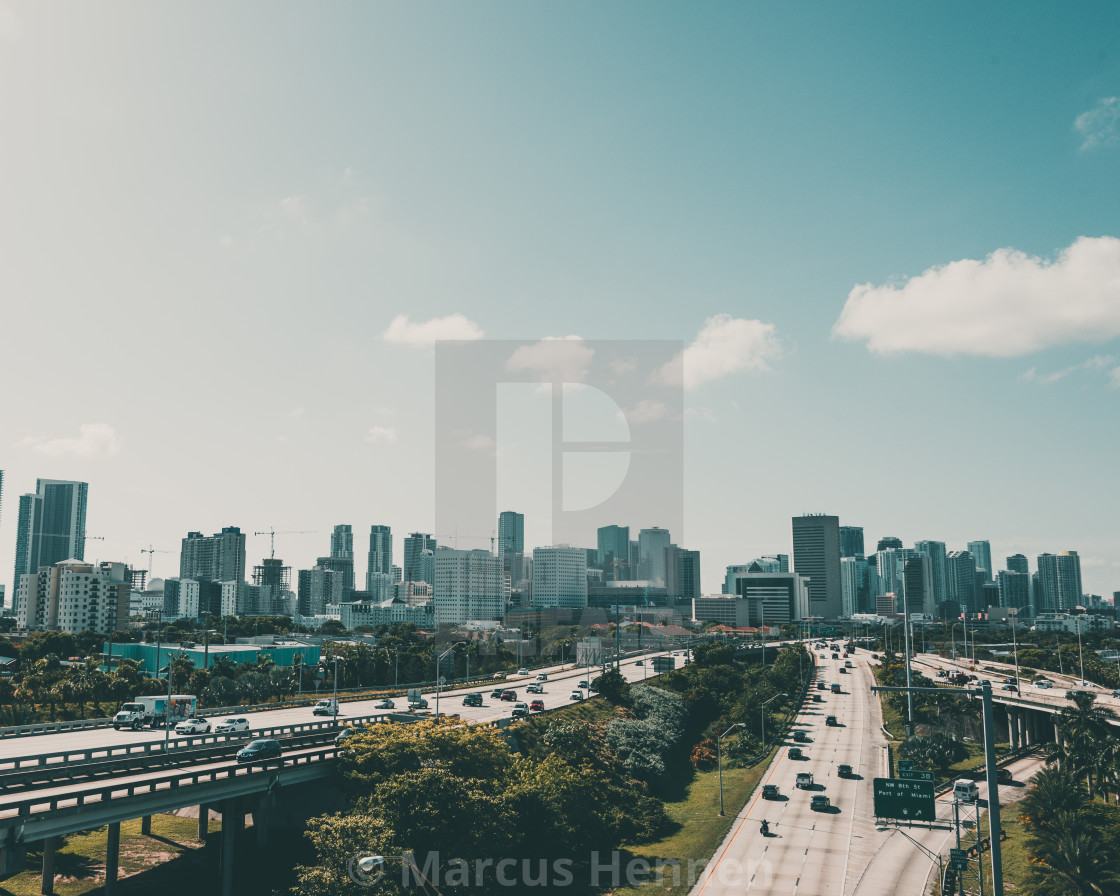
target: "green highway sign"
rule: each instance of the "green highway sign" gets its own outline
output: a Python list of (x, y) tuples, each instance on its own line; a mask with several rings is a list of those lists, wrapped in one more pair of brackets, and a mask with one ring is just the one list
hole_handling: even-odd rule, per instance
[(914, 762), (911, 760), (899, 760), (897, 764), (897, 768), (900, 772), (903, 771), (910, 771), (914, 769)]
[(912, 768), (908, 769), (899, 769), (898, 774), (899, 778), (905, 780), (933, 782), (935, 779), (934, 772), (926, 770), (918, 770)]
[(968, 869), (969, 861), (967, 851), (963, 849), (950, 848), (950, 858), (949, 867), (956, 871), (964, 871)]
[(876, 817), (885, 818), (924, 821), (935, 821), (936, 811), (932, 781), (874, 778), (873, 783), (874, 812)]

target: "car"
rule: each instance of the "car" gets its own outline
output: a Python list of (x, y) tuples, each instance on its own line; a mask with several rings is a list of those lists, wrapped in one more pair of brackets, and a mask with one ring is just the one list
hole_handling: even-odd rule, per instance
[(529, 674), (529, 670), (523, 666), (517, 671), (517, 675), (524, 676)]
[(797, 730), (793, 732), (793, 740), (798, 743), (802, 743), (807, 742), (808, 738), (806, 732), (802, 730)]
[(1014, 692), (1019, 689), (1013, 684), (1004, 684), (1001, 686), (1001, 690)]
[(252, 741), (236, 754), (237, 763), (245, 763), (263, 761), (280, 758), (282, 754), (282, 749), (279, 741), (272, 739), (258, 739)]
[(839, 764), (837, 772), (839, 778), (847, 778), (852, 776), (852, 767), (848, 764)]
[(540, 699), (537, 699), (530, 702), (529, 708), (531, 712), (542, 712), (545, 708), (544, 701)]
[(393, 700), (385, 698), (376, 703), (374, 709), (394, 709), (395, 705)]
[(582, 691), (578, 690), (574, 690), (569, 694), (569, 699), (576, 701), (580, 701), (584, 699), (584, 695)]
[(491, 699), (500, 700), (505, 690), (504, 688), (497, 688), (492, 691), (490, 695)]
[(365, 729), (365, 725), (362, 723), (355, 723), (347, 727), (335, 737), (335, 742), (336, 746), (341, 746), (346, 739), (355, 733)]
[(214, 730), (216, 734), (228, 734), (240, 732), (246, 732), (250, 730), (249, 719), (238, 716), (237, 718), (226, 718), (216, 723)]
[(643, 666), (645, 665), (645, 661), (643, 660), (637, 660), (635, 664), (637, 666)]
[(805, 758), (801, 749), (796, 747), (794, 747), (789, 749), (788, 753), (788, 757), (792, 760), (800, 760)]
[(833, 652), (831, 655), (832, 660), (833, 659), (839, 659), (839, 655), (837, 652)]
[(936, 677), (943, 678), (947, 677), (947, 673), (944, 669), (939, 669), (936, 673)]
[(1113, 690), (1111, 696), (1115, 698), (1120, 696), (1120, 689), (1116, 689), (1118, 690)]
[(462, 703), (465, 706), (483, 706), (483, 701), (481, 693), (472, 693), (464, 696)]
[(544, 692), (543, 684), (538, 681), (529, 684), (526, 688), (527, 693), (531, 693), (540, 694)]
[(845, 667), (850, 669), (851, 668), (855, 668), (850, 660), (845, 662)]
[(841, 693), (841, 689), (839, 683), (831, 683), (831, 692), (835, 694)]
[(812, 702), (819, 703), (823, 702), (823, 697), (819, 694), (812, 694)]
[(961, 802), (976, 802), (979, 798), (979, 788), (975, 782), (962, 779), (955, 781), (953, 792), (954, 799)]
[(340, 714), (338, 704), (334, 699), (324, 699), (317, 702), (313, 709), (313, 715), (320, 716), (332, 716)]
[(844, 667), (840, 667), (838, 671), (841, 674), (846, 674), (848, 670)]
[(1013, 783), (1013, 775), (1009, 768), (999, 768), (997, 771), (997, 782), (1005, 784), (1009, 783)]
[(1001, 684), (1014, 684), (1014, 679), (1010, 678), (1004, 678), (1001, 680)]
[(590, 689), (590, 685), (589, 681), (585, 680), (581, 680), (578, 685), (579, 688), (586, 689)]
[(879, 659), (879, 655), (876, 653), (872, 653), (871, 657), (874, 661)]
[(417, 698), (411, 698), (408, 702), (408, 709), (413, 710), (428, 709), (428, 701), (422, 697)]
[(544, 682), (548, 680), (548, 675), (545, 673), (539, 673), (536, 677), (536, 682)]
[[(849, 655), (848, 652), (843, 652), (842, 657), (842, 658), (847, 659)], [(847, 665), (851, 665), (849, 662)]]
[(773, 784), (767, 784), (763, 786), (762, 793), (762, 798), (770, 800), (775, 799), (779, 799), (781, 795), (779, 787)]
[(795, 786), (799, 789), (812, 789), (814, 786), (814, 781), (812, 773), (806, 772), (798, 772), (795, 777)]
[(1087, 681), (1082, 680), (1082, 681), (1075, 682), (1075, 685), (1080, 688), (1096, 688), (1097, 686), (1095, 683)]
[(827, 658), (825, 653), (820, 653), (818, 658), (825, 659)]
[(1053, 688), (1053, 683), (1050, 681), (1045, 679), (1041, 679), (1035, 682), (1035, 687), (1042, 689), (1049, 689)]
[(819, 681), (815, 684), (818, 690), (827, 690), (827, 685), (824, 681)]
[(511, 689), (506, 689), (502, 691), (499, 699), (503, 701), (515, 701), (517, 697), (516, 691)]
[(838, 726), (838, 722), (836, 716), (832, 715), (826, 716), (826, 726), (830, 727), (834, 727)]
[(506, 680), (507, 674), (503, 672), (498, 672), (493, 675), (493, 680)]
[(206, 718), (195, 717), (179, 722), (174, 729), (176, 734), (189, 734), (210, 733), (211, 729), (211, 724)]
[(830, 801), (828, 797), (822, 794), (816, 794), (812, 796), (810, 807), (812, 811), (828, 811), (831, 807)]
[(974, 674), (969, 674), (967, 677), (969, 681), (978, 681), (978, 677)]

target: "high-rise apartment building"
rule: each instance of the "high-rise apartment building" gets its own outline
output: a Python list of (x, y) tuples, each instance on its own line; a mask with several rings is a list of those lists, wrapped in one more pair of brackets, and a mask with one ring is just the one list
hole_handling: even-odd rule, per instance
[(638, 578), (630, 566), (630, 542), (628, 526), (608, 525), (597, 529), (597, 547), (598, 563), (603, 572), (605, 581), (623, 581)]
[(341, 574), (331, 569), (319, 566), (309, 570), (299, 570), (297, 589), (297, 609), (300, 616), (312, 616), (325, 614), (328, 604), (337, 605), (343, 602), (343, 580)]
[(532, 561), (532, 606), (543, 608), (554, 608), (559, 607), (582, 608), (588, 605), (586, 554), (584, 549), (565, 545), (534, 547)]
[(840, 536), (841, 557), (864, 557), (864, 532), (863, 527), (851, 526), (841, 526), (839, 530)]
[(433, 556), (437, 546), (436, 540), (430, 534), (415, 532), (407, 536), (404, 540), (404, 580), (413, 582), (424, 581), (433, 584), (434, 570)]
[(840, 562), (841, 572), (842, 616), (849, 617), (857, 613), (867, 613), (873, 610), (871, 599), (868, 574), (869, 562), (866, 558), (859, 556), (842, 557)]
[(440, 547), (434, 553), (434, 582), (432, 592), (436, 624), (459, 624), (476, 621), (501, 621), (505, 614), (505, 576), (502, 565), (502, 559), (485, 550), (462, 550)]
[(394, 567), (392, 561), (392, 540), (391, 527), (384, 525), (372, 525), (370, 529), (365, 590), (372, 595), (385, 595), (394, 583), (400, 580), (399, 577), (394, 578)]
[(1064, 551), (1057, 554), (1044, 553), (1038, 556), (1037, 561), (1040, 591), (1036, 596), (1036, 608), (1039, 613), (1068, 611), (1082, 604), (1082, 584), (1080, 559), (1076, 551)]
[(992, 558), (990, 541), (986, 540), (979, 540), (967, 542), (967, 548), (972, 557), (977, 569), (985, 570), (985, 583), (992, 582), (994, 575), (992, 567)]
[(929, 557), (931, 562), (931, 573), (935, 602), (938, 606), (948, 599), (948, 588), (946, 556), (947, 558), (946, 546), (944, 542), (932, 540), (922, 540), (915, 543), (915, 550), (918, 555)]
[(901, 539), (891, 536), (885, 536), (878, 541), (876, 551), (878, 552), (887, 549), (899, 549), (903, 547)]
[(1006, 557), (1006, 569), (1013, 572), (1022, 573), (1028, 575), (1030, 574), (1029, 561), (1025, 555), (1021, 554), (1015, 554)]
[(213, 581), (241, 581), (245, 580), (246, 560), (246, 535), (237, 527), (224, 527), (221, 532), (209, 537), (203, 536), (201, 532), (191, 532), (181, 541), (180, 579), (201, 579)]
[(265, 558), (259, 566), (253, 568), (252, 584), (262, 590), (267, 589), (269, 597), (273, 602), (268, 609), (264, 609), (264, 601), (259, 601), (258, 612), (262, 614), (283, 613), (291, 594), (291, 566), (285, 566), (282, 560), (278, 558)]
[(876, 566), (879, 579), (879, 585), (880, 593), (893, 593), (897, 595), (903, 594), (904, 588), (904, 570), (906, 562), (910, 559), (919, 555), (916, 550), (899, 547), (900, 548), (886, 548), (877, 552), (876, 557)]
[(976, 566), (969, 551), (952, 551), (946, 555), (948, 600), (959, 605), (965, 613), (976, 613), (978, 603)]
[(19, 588), (21, 575), (37, 575), (40, 568), (53, 566), (65, 560), (84, 560), (84, 550), (88, 487), (86, 482), (45, 479), (37, 479), (35, 493), (22, 495), (19, 500), (15, 565), (15, 589)]
[(793, 570), (809, 579), (809, 615), (834, 619), (840, 617), (842, 612), (842, 589), (840, 577), (840, 546), (838, 517), (824, 514), (794, 517), (792, 521), (793, 539)]
[(1026, 572), (1009, 569), (998, 572), (997, 581), (999, 592), (999, 606), (1007, 608), (1017, 608), (1021, 610), (1029, 610), (1030, 602), (1030, 575)]
[(932, 617), (937, 614), (937, 602), (935, 598), (932, 576), (932, 564), (929, 557), (922, 555), (914, 555), (905, 560), (902, 577), (904, 610), (908, 617), (918, 614), (926, 614)]
[(122, 563), (103, 563), (95, 565), (76, 560), (65, 560), (50, 566), (40, 567), (35, 574), (26, 574), (20, 577), (14, 600), (17, 623), (20, 627), (37, 630), (56, 630), (73, 634), (88, 631), (110, 634), (127, 628), (128, 622), (131, 576), (128, 567)]
[(747, 571), (734, 573), (730, 593), (747, 601), (749, 608), (747, 616), (751, 625), (778, 625), (798, 621), (812, 615), (810, 586), (805, 576), (798, 573), (773, 573), (760, 571), (756, 564), (751, 564)]

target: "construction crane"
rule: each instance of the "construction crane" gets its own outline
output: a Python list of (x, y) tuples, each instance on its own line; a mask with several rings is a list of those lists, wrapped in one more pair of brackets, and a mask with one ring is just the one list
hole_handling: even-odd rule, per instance
[(148, 575), (151, 576), (152, 570), (152, 564), (154, 557), (153, 558), (154, 553), (176, 553), (170, 550), (154, 549), (154, 545), (149, 545), (149, 547), (145, 549), (141, 549), (142, 554), (147, 553), (149, 556), (149, 566)]
[(454, 535), (434, 535), (437, 540), (452, 540), (457, 550), (458, 548), (458, 539), (463, 538), (477, 540), (484, 540), (489, 539), (490, 543), (490, 553), (496, 553), (496, 537), (493, 532), (489, 535), (482, 535), (456, 532)]
[(270, 535), (270, 559), (275, 559), (275, 534), (314, 534), (315, 530), (277, 530), (270, 528), (269, 530), (257, 531), (253, 532), (255, 536), (264, 535)]

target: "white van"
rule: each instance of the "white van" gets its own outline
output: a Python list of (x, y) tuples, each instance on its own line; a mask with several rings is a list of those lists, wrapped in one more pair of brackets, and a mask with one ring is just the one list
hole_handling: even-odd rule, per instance
[(978, 800), (979, 796), (979, 789), (976, 782), (962, 779), (955, 782), (953, 792), (954, 800), (962, 802), (974, 802)]

